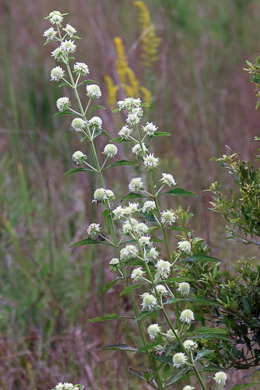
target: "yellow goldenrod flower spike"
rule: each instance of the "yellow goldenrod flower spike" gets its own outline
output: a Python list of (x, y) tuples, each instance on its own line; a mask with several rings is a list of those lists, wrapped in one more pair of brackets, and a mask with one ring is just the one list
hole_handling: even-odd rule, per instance
[(142, 44), (142, 54), (141, 54), (143, 65), (148, 68), (151, 68), (154, 63), (158, 60), (158, 49), (161, 39), (156, 34), (156, 30), (154, 25), (151, 21), (149, 11), (146, 5), (141, 1), (134, 1), (134, 5), (140, 9), (139, 20), (142, 30), (142, 34), (141, 38)]
[(108, 102), (111, 107), (115, 107), (116, 106), (117, 98), (117, 92), (119, 88), (120, 87), (115, 84), (114, 83), (111, 77), (107, 76), (105, 76), (106, 84), (107, 82), (108, 94)]

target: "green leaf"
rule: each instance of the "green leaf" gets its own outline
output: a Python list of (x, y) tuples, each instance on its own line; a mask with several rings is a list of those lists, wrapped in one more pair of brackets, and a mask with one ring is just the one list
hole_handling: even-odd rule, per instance
[(134, 284), (136, 285), (129, 286), (125, 288), (125, 289), (121, 291), (120, 296), (124, 296), (123, 295), (128, 293), (140, 287), (141, 286), (143, 285), (141, 284)]
[(118, 343), (120, 344), (114, 344), (105, 346), (100, 348), (100, 350), (118, 350), (125, 351), (136, 352), (137, 350), (137, 349), (133, 347), (128, 345), (129, 344), (124, 344)]
[(107, 169), (119, 166), (130, 165), (136, 165), (136, 162), (125, 160), (121, 160), (119, 161), (118, 161), (111, 165), (105, 168), (106, 169)]
[(89, 110), (90, 112), (94, 111), (98, 109), (107, 109), (103, 106), (101, 105), (97, 105), (95, 106), (94, 106)]
[(201, 360), (200, 359), (205, 357), (205, 356), (210, 354), (214, 351), (210, 350), (200, 350), (197, 354), (195, 361)]
[(152, 242), (163, 243), (163, 240), (159, 239), (155, 237), (151, 237), (151, 240)]
[(216, 328), (202, 327), (197, 329), (193, 332), (191, 333), (201, 334), (214, 333), (223, 334), (227, 334), (229, 333), (227, 329), (223, 328)]
[(102, 134), (103, 135), (104, 135), (108, 137), (109, 137), (109, 135), (106, 131), (102, 130), (97, 130), (96, 132), (95, 130), (94, 137), (95, 138)]
[(129, 368), (129, 370), (132, 374), (136, 376), (140, 379), (146, 381), (146, 380), (140, 371), (134, 370), (136, 369)]
[(186, 375), (191, 369), (189, 366), (188, 368), (186, 368), (180, 371), (176, 372), (171, 375), (171, 378), (169, 384), (168, 382), (166, 387), (167, 387), (183, 379)]
[(175, 278), (170, 278), (165, 280), (161, 280), (161, 282), (166, 282), (164, 283), (173, 282), (190, 282), (194, 281), (193, 279), (186, 277), (173, 277)]
[(78, 167), (80, 168), (76, 168), (68, 171), (62, 176), (66, 176), (79, 172), (85, 172), (83, 171), (95, 172), (91, 169), (86, 168)]
[(186, 261), (201, 262), (221, 262), (221, 260), (217, 258), (209, 256), (199, 255), (194, 255), (189, 257), (182, 261)]
[(106, 209), (105, 211), (104, 209), (103, 215), (105, 219), (109, 235), (111, 233), (113, 226), (111, 211), (111, 210)]
[(139, 348), (137, 352), (140, 353), (141, 353), (151, 350), (156, 346), (161, 344), (161, 343), (157, 341), (158, 342), (154, 342), (146, 345), (140, 348)]
[(91, 319), (88, 319), (87, 322), (101, 322), (110, 320), (119, 319), (132, 319), (132, 317), (122, 316), (115, 314), (111, 314), (113, 313), (109, 314), (100, 317), (96, 317)]
[(169, 230), (178, 231), (185, 231), (186, 232), (190, 230), (184, 227), (174, 226), (173, 226), (169, 228), (171, 229)]
[(111, 282), (107, 283), (103, 290), (103, 294), (106, 294), (116, 283), (119, 279), (122, 279), (122, 277), (116, 277), (115, 280), (114, 280)]
[(74, 88), (69, 84), (71, 83), (66, 82), (62, 82), (62, 83), (58, 85), (58, 87), (69, 86), (67, 87)]
[(155, 132), (153, 136), (151, 138), (162, 136), (171, 136), (172, 134), (168, 132)]
[(216, 302), (211, 301), (211, 300), (204, 297), (195, 297), (197, 298), (193, 298), (192, 297), (191, 302), (195, 302), (197, 304), (204, 306), (204, 305), (207, 306), (218, 306), (218, 303)]
[(189, 191), (185, 190), (181, 188), (175, 188), (175, 189), (165, 192), (162, 193), (158, 196), (166, 194), (173, 195), (179, 196), (177, 195), (184, 196), (191, 196), (196, 197), (197, 195)]
[(116, 112), (120, 111), (120, 108), (118, 108), (113, 110), (112, 109), (112, 113), (116, 113)]
[(55, 114), (54, 113), (54, 117), (65, 115), (74, 115), (72, 114), (76, 115), (74, 113), (68, 110), (60, 112), (59, 112)]
[(120, 202), (123, 202), (121, 201), (132, 199), (142, 198), (144, 197), (140, 194), (136, 193), (129, 193), (129, 194), (122, 198)]
[(260, 384), (260, 382), (251, 382), (251, 383), (236, 385), (231, 388), (230, 390), (239, 390), (251, 387), (252, 386)]
[(94, 240), (90, 238), (86, 238), (88, 239), (85, 239), (71, 245), (70, 247), (75, 247), (87, 245), (93, 245), (97, 244), (112, 245), (105, 241)]
[(140, 321), (156, 312), (157, 311), (159, 310), (159, 306), (158, 308), (150, 311), (144, 311), (139, 314), (135, 319), (137, 320), (135, 321)]
[(79, 84), (77, 85), (79, 86), (87, 84), (97, 84), (97, 82), (93, 80), (89, 80), (91, 79), (87, 80), (86, 80), (82, 82)]
[(115, 138), (110, 140), (110, 142), (131, 142), (131, 140), (126, 140), (120, 137), (119, 138)]

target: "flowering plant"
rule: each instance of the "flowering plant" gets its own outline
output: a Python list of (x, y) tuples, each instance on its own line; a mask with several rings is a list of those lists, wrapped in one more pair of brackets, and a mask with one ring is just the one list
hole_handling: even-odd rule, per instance
[[(195, 237), (189, 227), (190, 214), (180, 206), (174, 209), (164, 209), (163, 199), (167, 196), (196, 196), (192, 192), (176, 187), (176, 181), (170, 172), (158, 175), (159, 158), (155, 156), (150, 145), (152, 139), (161, 136), (169, 136), (169, 133), (158, 131), (158, 127), (151, 122), (142, 123), (145, 105), (137, 98), (127, 98), (118, 102), (118, 108), (113, 112), (126, 112), (126, 122), (119, 131), (119, 137), (111, 140), (100, 154), (96, 146), (96, 138), (102, 135), (109, 136), (102, 128), (102, 121), (100, 117), (90, 117), (92, 111), (103, 106), (90, 107), (94, 101), (102, 96), (101, 88), (92, 80), (83, 79), (90, 73), (86, 63), (76, 62), (71, 66), (75, 59), (71, 55), (76, 51), (75, 38), (76, 29), (68, 24), (64, 28), (62, 24), (65, 14), (53, 10), (47, 18), (53, 26), (44, 32), (47, 42), (56, 41), (59, 46), (52, 52), (52, 56), (61, 64), (51, 70), (51, 81), (61, 81), (60, 86), (66, 86), (73, 91), (76, 101), (76, 108), (67, 95), (57, 100), (58, 115), (69, 114), (75, 115), (70, 126), (89, 144), (88, 152), (76, 151), (71, 156), (78, 168), (70, 170), (67, 175), (83, 171), (95, 173), (98, 177), (99, 187), (93, 193), (93, 206), (103, 205), (103, 214), (106, 226), (96, 222), (91, 223), (87, 230), (88, 237), (72, 245), (72, 247), (100, 244), (113, 248), (114, 254), (109, 263), (109, 269), (117, 275), (105, 288), (106, 293), (118, 282), (123, 286), (120, 296), (129, 295), (134, 313), (127, 317), (120, 314), (109, 314), (89, 320), (89, 322), (97, 322), (112, 319), (128, 318), (135, 321), (139, 330), (142, 343), (135, 346), (121, 343), (104, 346), (104, 350), (121, 350), (146, 356), (146, 369), (130, 371), (153, 388), (162, 390), (183, 381), (185, 390), (195, 389), (190, 384), (192, 379), (198, 387), (206, 390), (211, 382), (215, 382), (217, 387), (225, 386), (227, 374), (223, 371), (227, 365), (225, 358), (220, 356), (226, 345), (232, 343), (225, 326), (213, 327), (207, 326), (214, 317), (213, 311), (219, 304), (211, 293), (214, 287), (202, 292), (201, 281), (209, 272), (219, 273), (220, 260), (209, 255), (210, 251), (203, 239)], [(128, 165), (137, 168), (140, 175), (134, 174), (128, 186), (130, 192), (119, 201), (124, 203), (117, 206), (115, 193), (107, 186), (106, 170)], [(132, 160), (119, 160), (108, 166), (108, 160), (115, 158), (118, 152), (116, 142), (131, 144)], [(60, 384), (56, 386), (56, 390), (83, 389), (82, 385)], [(79, 88), (85, 88), (88, 103), (83, 103), (78, 92)], [(171, 236), (177, 233), (174, 249)], [(201, 321), (202, 327), (198, 326)]]

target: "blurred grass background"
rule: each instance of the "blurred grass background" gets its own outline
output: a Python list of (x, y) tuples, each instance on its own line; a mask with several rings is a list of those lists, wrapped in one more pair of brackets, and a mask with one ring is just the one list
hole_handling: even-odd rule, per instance
[[(92, 249), (81, 248), (69, 249), (69, 244), (85, 237), (87, 224), (100, 219), (99, 210), (92, 209), (91, 202), (95, 181), (93, 177), (80, 174), (63, 178), (63, 174), (72, 167), (71, 154), (81, 146), (78, 139), (69, 129), (70, 118), (54, 118), (56, 99), (64, 94), (50, 79), (49, 73), (55, 62), (50, 56), (51, 45), (44, 46), (43, 32), (50, 26), (42, 18), (54, 9), (71, 13), (68, 22), (75, 26), (83, 40), (78, 42), (77, 59), (88, 64), (91, 71), (90, 78), (98, 81), (103, 91), (102, 103), (108, 109), (100, 113), (111, 138), (115, 137), (121, 123), (117, 116), (113, 116), (107, 102), (108, 93), (104, 75), (117, 79), (115, 64), (116, 54), (113, 39), (117, 36), (122, 39), (130, 65), (140, 82), (151, 91), (153, 98), (149, 119), (157, 124), (160, 130), (171, 132), (173, 137), (156, 141), (155, 153), (161, 157), (161, 171), (172, 173), (180, 186), (199, 195), (190, 205), (194, 215), (193, 224), (196, 234), (204, 237), (217, 255), (225, 260), (227, 266), (246, 250), (236, 243), (223, 242), (224, 222), (208, 210), (210, 197), (206, 190), (214, 180), (227, 184), (228, 179), (210, 158), (224, 154), (226, 144), (238, 152), (246, 159), (257, 151), (252, 138), (259, 133), (259, 112), (255, 111), (256, 100), (253, 86), (243, 69), (246, 59), (253, 60), (259, 54), (260, 4), (259, 0), (221, 0), (214, 2), (199, 0), (145, 0), (161, 41), (159, 47), (159, 59), (149, 72), (145, 71), (140, 60), (140, 27), (137, 22), (138, 12), (132, 1), (110, 0), (11, 0), (0, 0), (0, 43), (1, 47), (0, 92), (0, 282), (0, 388), (4, 390), (47, 390), (62, 380), (85, 384), (87, 389), (140, 389), (144, 387), (130, 377), (125, 366), (133, 364), (131, 355), (96, 351), (102, 344), (114, 341), (121, 342), (130, 340), (135, 330), (123, 322), (87, 326), (85, 320), (101, 313), (119, 310), (112, 301), (117, 301), (116, 287), (106, 298), (101, 294), (104, 283), (112, 278), (106, 269), (112, 253), (103, 254)], [(126, 184), (132, 173), (118, 169), (117, 180), (109, 176), (110, 186), (122, 195), (122, 182)], [(129, 302), (121, 298), (119, 309), (129, 311)], [(135, 367), (144, 363), (134, 357)], [(107, 140), (99, 139), (100, 150)], [(177, 207), (176, 201), (167, 206)], [(122, 149), (119, 153), (124, 157), (126, 152)]]

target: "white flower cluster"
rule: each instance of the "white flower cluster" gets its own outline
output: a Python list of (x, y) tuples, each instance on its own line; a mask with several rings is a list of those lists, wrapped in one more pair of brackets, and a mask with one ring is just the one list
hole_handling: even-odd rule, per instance
[(51, 81), (58, 81), (64, 77), (65, 73), (63, 69), (59, 66), (56, 67), (51, 70)]
[(216, 383), (222, 386), (225, 386), (227, 378), (227, 377), (226, 373), (222, 372), (217, 372), (214, 377), (213, 379), (217, 382)]
[(143, 158), (145, 168), (149, 171), (151, 171), (157, 168), (159, 163), (159, 158), (154, 157), (154, 155), (153, 153), (149, 153), (151, 154), (145, 156), (144, 159)]
[(133, 203), (129, 202), (128, 206), (122, 207), (123, 206), (119, 206), (115, 209), (113, 211), (114, 216), (119, 219), (128, 216), (130, 216), (138, 211), (138, 209), (139, 205), (137, 203)]
[(175, 213), (170, 210), (165, 210), (167, 211), (162, 211), (161, 214), (161, 222), (166, 225), (171, 225), (175, 222), (176, 218)]
[(132, 258), (135, 258), (138, 254), (138, 249), (133, 245), (126, 245), (122, 250), (121, 248), (120, 255), (120, 259), (123, 260), (128, 260)]
[(149, 214), (154, 213), (152, 212), (156, 209), (156, 205), (155, 201), (146, 201), (143, 205), (142, 212), (145, 214)]
[(136, 108), (140, 108), (141, 102), (142, 101), (138, 98), (139, 99), (131, 98), (127, 98), (122, 101), (120, 101), (117, 103), (120, 110), (126, 110), (131, 111)]
[(59, 384), (55, 386), (55, 389), (58, 390), (79, 390), (79, 387), (70, 383), (57, 383)]
[(129, 139), (133, 131), (133, 130), (128, 127), (129, 126), (123, 126), (121, 130), (118, 132), (120, 133), (118, 133), (121, 138), (127, 140)]
[(155, 280), (167, 279), (169, 277), (171, 270), (171, 266), (173, 265), (169, 262), (162, 259), (160, 259), (157, 263), (156, 265), (157, 271), (155, 275)]
[(134, 269), (131, 274), (131, 278), (132, 278), (134, 282), (142, 280), (142, 278), (145, 273), (142, 269), (143, 268), (139, 267), (135, 269)]
[(194, 314), (192, 310), (188, 309), (186, 309), (182, 311), (180, 316), (180, 320), (185, 323), (190, 324), (195, 318), (194, 319)]
[(100, 224), (93, 223), (88, 227), (87, 232), (92, 239), (99, 235), (101, 233), (101, 229)]
[(175, 180), (171, 174), (162, 173), (162, 179), (159, 180), (164, 184), (169, 186), (170, 187), (174, 185), (176, 185), (176, 181)]
[(101, 91), (99, 86), (95, 84), (91, 84), (86, 87), (87, 96), (91, 98), (100, 98), (102, 95)]
[(46, 19), (49, 19), (50, 23), (53, 24), (57, 24), (61, 25), (60, 24), (63, 20), (63, 18), (64, 14), (62, 14), (58, 11), (54, 11), (50, 12), (50, 13)]
[(152, 123), (151, 122), (147, 122), (145, 126), (142, 127), (143, 131), (149, 136), (153, 136), (157, 130), (159, 128), (157, 127)]
[(173, 363), (174, 367), (179, 368), (185, 365), (188, 359), (186, 355), (184, 353), (180, 352), (181, 353), (176, 353), (173, 357)]
[(96, 116), (92, 117), (88, 122), (88, 126), (92, 128), (93, 127), (94, 127), (99, 130), (103, 129), (102, 128), (102, 119), (100, 117)]
[(141, 157), (145, 156), (148, 152), (148, 150), (145, 144), (143, 143), (139, 144), (139, 143), (135, 145), (132, 149), (132, 153), (136, 155), (137, 157)]
[(161, 327), (157, 324), (151, 324), (148, 328), (147, 330), (150, 337), (152, 339), (156, 338), (160, 333), (161, 331)]
[(74, 118), (71, 124), (72, 128), (77, 132), (81, 132), (85, 127), (86, 126), (86, 122), (81, 118)]
[(189, 295), (190, 291), (190, 287), (189, 283), (185, 282), (182, 282), (178, 284), (178, 286), (177, 290), (182, 296), (186, 296)]
[(69, 24), (67, 24), (65, 28), (62, 29), (67, 33), (67, 34), (69, 37), (73, 37), (73, 36), (77, 31), (76, 29)]
[(87, 156), (80, 151), (75, 151), (77, 152), (74, 152), (72, 156), (72, 160), (78, 165), (82, 163), (83, 161), (87, 159)]
[(138, 177), (134, 178), (130, 181), (128, 188), (129, 187), (130, 192), (135, 192), (133, 193), (141, 191), (144, 187), (144, 184), (142, 178)]
[(141, 305), (143, 310), (148, 309), (146, 310), (151, 310), (155, 308), (157, 305), (157, 300), (152, 294), (148, 293), (145, 293), (141, 295), (141, 297), (143, 300), (142, 304)]
[(114, 158), (118, 151), (117, 147), (113, 144), (107, 144), (104, 149), (103, 154), (104, 154), (109, 158)]
[(47, 40), (54, 40), (56, 36), (57, 32), (58, 31), (55, 31), (53, 27), (51, 27), (45, 31), (43, 35), (45, 37), (46, 37)]
[(96, 190), (95, 190), (94, 194), (94, 198), (93, 202), (98, 203), (107, 200), (114, 200), (115, 198), (113, 191), (109, 190), (105, 190), (104, 188), (100, 188)]
[(178, 249), (182, 252), (189, 254), (191, 254), (191, 242), (186, 240), (184, 241), (182, 241), (178, 242), (177, 247), (178, 245)]
[(79, 62), (76, 62), (76, 64), (74, 64), (73, 71), (76, 75), (85, 76), (88, 74), (89, 74), (89, 68), (87, 64)]
[(62, 97), (58, 99), (56, 103), (57, 107), (60, 112), (62, 112), (69, 108), (69, 107), (71, 104), (71, 103), (68, 97)]

